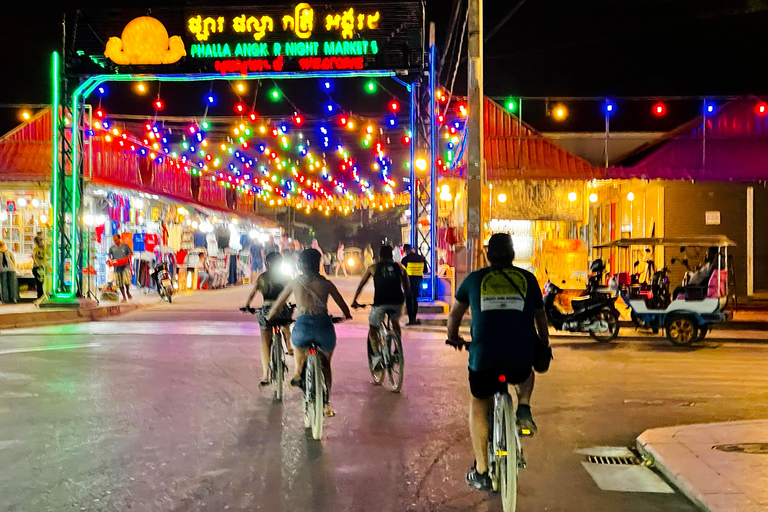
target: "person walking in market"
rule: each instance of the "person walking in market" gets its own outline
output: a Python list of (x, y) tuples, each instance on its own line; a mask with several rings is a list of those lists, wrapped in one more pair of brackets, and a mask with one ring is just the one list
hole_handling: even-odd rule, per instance
[(405, 255), (401, 263), (405, 268), (408, 276), (410, 287), (410, 292), (406, 298), (406, 307), (409, 319), (408, 325), (419, 325), (421, 322), (417, 319), (418, 307), (418, 298), (422, 288), (423, 276), (427, 261), (422, 255), (418, 254), (410, 244), (405, 244), (403, 247)]
[(8, 304), (15, 304), (19, 302), (19, 295), (18, 280), (16, 275), (15, 258), (12, 252), (8, 250), (4, 241), (0, 241), (0, 302)]
[(46, 261), (45, 250), (41, 234), (39, 233), (34, 239), (34, 247), (32, 253), (33, 265), (32, 272), (35, 279), (35, 285), (37, 297), (39, 300), (44, 294), (44, 281)]
[(130, 270), (132, 251), (128, 245), (122, 243), (120, 235), (114, 234), (113, 239), (114, 244), (109, 250), (109, 264), (114, 267), (115, 281), (117, 287), (120, 291), (123, 297), (121, 302), (125, 303), (129, 299), (133, 299), (129, 289), (131, 284), (131, 274)]
[(340, 242), (338, 246), (336, 256), (336, 260), (335, 277), (338, 278), (339, 276), (339, 269), (343, 270), (344, 277), (349, 277), (346, 269), (346, 265), (344, 259), (344, 244)]
[(370, 266), (374, 263), (374, 254), (372, 249), (371, 244), (367, 244), (364, 250), (363, 255), (363, 273), (365, 273)]

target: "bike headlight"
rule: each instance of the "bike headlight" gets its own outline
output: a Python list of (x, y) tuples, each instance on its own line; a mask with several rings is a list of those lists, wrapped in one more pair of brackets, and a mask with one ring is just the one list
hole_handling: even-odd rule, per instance
[(291, 263), (287, 262), (283, 261), (285, 262), (282, 262), (281, 267), (280, 269), (283, 274), (288, 275), (292, 275), (293, 273), (293, 266)]

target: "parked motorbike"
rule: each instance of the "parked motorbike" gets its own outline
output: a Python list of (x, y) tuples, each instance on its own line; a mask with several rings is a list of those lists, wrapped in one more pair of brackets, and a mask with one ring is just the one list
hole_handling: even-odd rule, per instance
[(616, 297), (599, 294), (575, 298), (571, 301), (573, 313), (562, 313), (555, 304), (556, 298), (563, 290), (548, 280), (544, 288), (544, 308), (549, 322), (557, 331), (580, 332), (588, 332), (592, 338), (601, 343), (606, 343), (615, 339), (619, 332), (619, 313), (615, 306)]
[(172, 296), (174, 293), (173, 285), (169, 270), (166, 262), (161, 262), (156, 265), (150, 274), (157, 284), (158, 293), (162, 299), (172, 303)]

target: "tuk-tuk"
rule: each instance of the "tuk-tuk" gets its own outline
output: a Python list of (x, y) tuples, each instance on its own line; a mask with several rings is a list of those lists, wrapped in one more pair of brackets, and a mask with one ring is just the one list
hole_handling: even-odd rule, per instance
[(639, 327), (649, 328), (655, 333), (664, 328), (666, 336), (672, 344), (685, 346), (703, 340), (714, 324), (722, 323), (729, 316), (726, 311), (729, 295), (728, 262), (728, 248), (736, 245), (728, 237), (722, 235), (679, 237), (625, 238), (594, 247), (598, 249), (618, 249), (644, 248), (646, 253), (651, 253), (651, 247), (678, 247), (682, 254), (690, 248), (706, 248), (706, 255), (698, 270), (691, 269), (686, 258), (672, 258), (670, 263), (680, 262), (686, 270), (682, 285), (669, 290), (668, 267), (657, 269), (651, 257), (647, 258), (643, 279), (637, 269), (640, 262), (634, 261), (635, 273), (623, 272), (614, 273), (611, 278), (611, 285), (616, 287), (623, 301), (630, 307), (632, 321)]

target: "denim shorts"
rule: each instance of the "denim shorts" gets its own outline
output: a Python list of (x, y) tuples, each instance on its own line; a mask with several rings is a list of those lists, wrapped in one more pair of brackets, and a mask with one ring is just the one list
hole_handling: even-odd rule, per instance
[(336, 344), (336, 332), (331, 318), (328, 314), (316, 315), (305, 314), (298, 317), (293, 328), (291, 336), (291, 342), (294, 347), (298, 349), (309, 349), (312, 342), (324, 353), (331, 354), (335, 348)]

